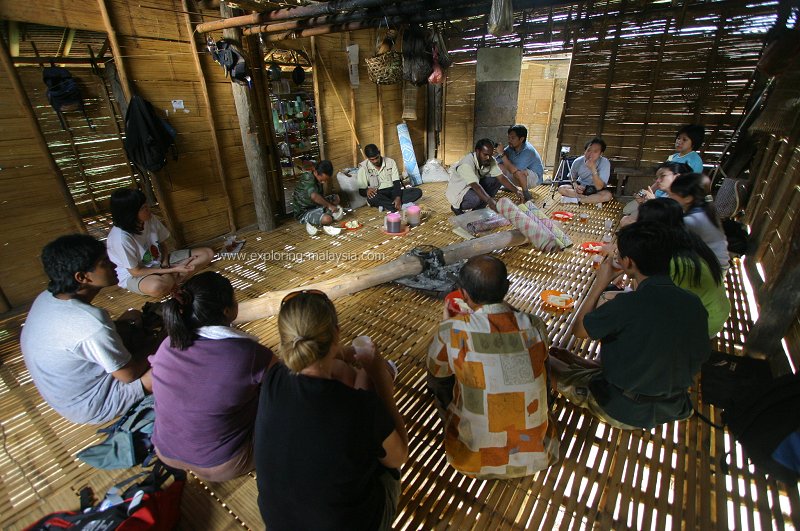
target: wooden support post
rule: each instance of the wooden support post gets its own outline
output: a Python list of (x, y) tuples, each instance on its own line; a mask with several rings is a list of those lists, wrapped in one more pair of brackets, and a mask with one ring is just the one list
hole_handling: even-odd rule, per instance
[(316, 38), (311, 36), (311, 54), (312, 74), (316, 123), (320, 158), (322, 160), (326, 159), (324, 138), (321, 115), (320, 83), (319, 82), (320, 73), (318, 61), (318, 52), (316, 44)]
[[(273, 214), (273, 201), (270, 195), (266, 177), (268, 166), (266, 140), (263, 128), (259, 126), (253, 101), (254, 96), (248, 87), (240, 85), (231, 81), (231, 87), (240, 127), (245, 158), (252, 185), (253, 196), (259, 230), (268, 231), (275, 228), (275, 222)], [(225, 29), (222, 36), (237, 43), (241, 42), (241, 29)], [(230, 18), (233, 14), (233, 10), (223, 1), (220, 6), (220, 12), (223, 18)]]
[(5, 41), (1, 36), (0, 39), (0, 61), (11, 84), (17, 99), (20, 108), (27, 118), (35, 142), (49, 166), (63, 199), (63, 205), (67, 210), (67, 214), (76, 229), (83, 234), (87, 232), (69, 189), (64, 176), (51, 153), (34, 112), (30, 101), (14, 66)]
[[(352, 120), (353, 133), (351, 141), (352, 145), (352, 159), (353, 167), (356, 167), (359, 163), (359, 152), (361, 147), (359, 144), (357, 134), (357, 111), (355, 90), (348, 78), (350, 106), (351, 121)], [(348, 46), (352, 44), (350, 31), (346, 32), (346, 41)], [(349, 70), (349, 53), (347, 59), (348, 68)]]
[(376, 84), (377, 98), (378, 113), (379, 127), (379, 146), (382, 154), (385, 153), (385, 128), (383, 108), (382, 99), (382, 87), (380, 84)]
[(124, 66), (123, 54), (118, 42), (116, 32), (112, 23), (107, 6), (106, 0), (98, 0), (98, 4), (104, 24), (108, 39), (112, 52), (113, 57), (117, 67), (117, 71), (126, 101), (130, 101), (132, 94), (132, 88)]
[(223, 194), (229, 223), (230, 232), (235, 232), (237, 230), (235, 221), (234, 212), (227, 183), (227, 177), (222, 158), (218, 134), (208, 89), (205, 77), (199, 57), (196, 44), (195, 35), (190, 15), (191, 11), (188, 4), (188, 0), (182, 0), (182, 6), (184, 13), (184, 19), (189, 39), (189, 43), (197, 74), (204, 103), (207, 109), (206, 117), (210, 131), (213, 149), (213, 155), (216, 163), (217, 171)]

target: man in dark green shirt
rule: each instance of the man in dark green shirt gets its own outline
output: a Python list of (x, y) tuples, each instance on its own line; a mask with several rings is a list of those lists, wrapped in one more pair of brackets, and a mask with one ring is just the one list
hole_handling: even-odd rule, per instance
[(333, 172), (332, 163), (328, 160), (323, 160), (317, 163), (313, 171), (301, 173), (292, 196), (293, 212), (296, 219), (301, 222), (311, 226), (330, 225), (336, 218), (340, 218), (341, 209), (339, 208), (340, 198), (335, 194), (324, 196), (323, 184), (329, 180)]
[(672, 230), (659, 224), (638, 222), (620, 230), (618, 234), (618, 264), (627, 275), (636, 281), (637, 290), (620, 294), (607, 302), (604, 290), (622, 271), (614, 268), (612, 259), (608, 257), (600, 266), (594, 283), (576, 318), (573, 330), (575, 337), (596, 339), (601, 342), (599, 362), (582, 358), (562, 349), (552, 349), (549, 364), (559, 392), (572, 402), (591, 411), (594, 415), (612, 426), (624, 429), (651, 428), (660, 424), (689, 417), (692, 409), (687, 390), (711, 351), (707, 331), (707, 312), (697, 296), (676, 286), (669, 277), (669, 265), (674, 249)]

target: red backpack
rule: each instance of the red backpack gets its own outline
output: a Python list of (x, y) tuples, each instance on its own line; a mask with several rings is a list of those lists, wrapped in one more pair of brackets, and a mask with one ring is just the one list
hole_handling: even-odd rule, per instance
[[(94, 507), (91, 506), (93, 495), (90, 488), (86, 488), (81, 491), (81, 509), (74, 511), (62, 511), (49, 514), (25, 529), (25, 531), (84, 530), (101, 531), (111, 530), (132, 531), (170, 531), (175, 528), (180, 517), (180, 502), (186, 476), (185, 472), (169, 468), (157, 461), (152, 471), (138, 474), (112, 487), (102, 502)], [(172, 476), (176, 479), (165, 489), (160, 488)]]

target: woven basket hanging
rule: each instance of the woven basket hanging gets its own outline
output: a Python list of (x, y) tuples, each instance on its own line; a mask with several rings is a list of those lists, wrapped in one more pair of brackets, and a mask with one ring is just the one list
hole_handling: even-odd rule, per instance
[(396, 84), (402, 81), (403, 69), (403, 60), (402, 53), (395, 51), (390, 51), (385, 53), (376, 55), (375, 57), (365, 59), (370, 80), (377, 84), (384, 85)]

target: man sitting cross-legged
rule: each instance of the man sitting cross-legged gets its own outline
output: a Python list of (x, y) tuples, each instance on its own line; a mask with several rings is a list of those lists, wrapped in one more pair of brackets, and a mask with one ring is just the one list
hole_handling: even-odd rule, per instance
[[(600, 361), (587, 360), (562, 349), (551, 348), (548, 364), (558, 391), (574, 404), (587, 409), (606, 423), (621, 429), (651, 428), (663, 423), (687, 418), (691, 413), (692, 407), (687, 390), (701, 366), (710, 354), (707, 326), (708, 315), (698, 296), (676, 286), (669, 277), (669, 267), (675, 248), (671, 231), (661, 224), (637, 222), (618, 231), (618, 264), (622, 270), (616, 269), (610, 256), (601, 264), (591, 289), (579, 311), (572, 331), (576, 337), (600, 340)], [(636, 281), (637, 289), (631, 292), (619, 293), (611, 300), (605, 301), (605, 287), (623, 272)]]
[(559, 186), (558, 190), (562, 197), (562, 202), (583, 203), (599, 203), (610, 201), (613, 197), (612, 193), (606, 188), (609, 181), (611, 168), (609, 160), (603, 156), (606, 146), (605, 141), (597, 136), (586, 143), (583, 156), (577, 158), (573, 163), (570, 169), (570, 176), (574, 184)]
[(359, 193), (366, 198), (369, 205), (375, 207), (382, 207), (388, 211), (395, 212), (401, 209), (402, 204), (418, 201), (422, 195), (422, 191), (418, 188), (402, 188), (401, 179), (396, 162), (391, 158), (382, 156), (378, 147), (374, 144), (369, 144), (363, 149), (367, 159), (359, 164), (357, 176)]
[(157, 348), (157, 342), (139, 339), (140, 356), (131, 355), (117, 330), (117, 325), (132, 337), (141, 332), (141, 313), (130, 311), (121, 317), (116, 326), (106, 311), (90, 304), (100, 290), (118, 283), (115, 266), (108, 258), (105, 245), (91, 236), (76, 234), (61, 237), (45, 246), (40, 257), (49, 280), (48, 291), (41, 293), (33, 303), (22, 331), (20, 343), (25, 363), (40, 394), (55, 411), (72, 422), (97, 424), (106, 422), (120, 416), (151, 391), (151, 372), (145, 357)]
[(485, 255), (472, 258), (463, 267), (459, 276), (462, 296), (472, 312), (447, 318), (439, 325), (428, 351), (428, 384), (444, 417), (445, 447), (448, 462), (463, 474), (483, 479), (520, 477), (532, 474), (553, 464), (558, 460), (559, 445), (555, 427), (548, 414), (545, 362), (547, 358), (547, 334), (543, 322), (538, 318), (515, 310), (503, 301), (509, 287), (506, 265), (497, 258)]
[(451, 167), (449, 181), (445, 194), (453, 212), (457, 215), (463, 214), (467, 210), (473, 210), (488, 207), (496, 211), (497, 207), (494, 197), (502, 187), (517, 194), (518, 198), (523, 199), (523, 193), (508, 178), (504, 176), (493, 156), (495, 145), (490, 139), (483, 138), (476, 143), (474, 152), (468, 154)]

